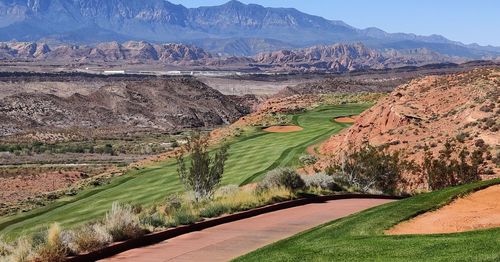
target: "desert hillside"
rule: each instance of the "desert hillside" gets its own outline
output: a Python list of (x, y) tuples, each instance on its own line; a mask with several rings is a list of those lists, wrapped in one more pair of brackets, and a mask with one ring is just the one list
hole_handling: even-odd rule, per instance
[[(320, 147), (320, 153), (327, 155), (330, 160), (353, 148), (357, 148), (367, 143), (374, 146), (387, 145), (390, 151), (402, 151), (407, 158), (419, 162), (423, 160), (426, 147), (435, 154), (444, 148), (444, 144), (448, 141), (454, 140), (459, 145), (465, 146), (471, 151), (477, 148), (485, 148), (484, 156), (487, 161), (482, 170), (484, 176), (496, 176), (500, 174), (498, 166), (500, 150), (500, 104), (499, 100), (500, 90), (500, 69), (492, 69), (474, 70), (464, 73), (441, 76), (430, 76), (414, 80), (397, 88), (391, 94), (363, 113), (352, 127), (339, 134), (332, 137)], [(326, 165), (329, 160), (324, 160), (322, 164)]]
[[(88, 130), (103, 129), (121, 132), (127, 132), (134, 129), (174, 130), (178, 128), (195, 127), (208, 127), (230, 123), (248, 113), (248, 109), (204, 84), (191, 78), (148, 79), (144, 80), (122, 80), (110, 81), (82, 78), (81, 82), (83, 87), (92, 86), (68, 95), (61, 80), (53, 79), (48, 84), (40, 83), (31, 83), (18, 88), (9, 95), (0, 98), (0, 132), (2, 136), (22, 133), (34, 130), (65, 130), (75, 128)], [(58, 88), (65, 91), (59, 93)], [(55, 91), (47, 94), (47, 90)]]

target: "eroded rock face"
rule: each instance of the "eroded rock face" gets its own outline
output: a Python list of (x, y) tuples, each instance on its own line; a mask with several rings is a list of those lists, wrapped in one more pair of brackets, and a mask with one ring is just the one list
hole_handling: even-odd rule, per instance
[[(340, 134), (332, 137), (320, 147), (320, 152), (334, 159), (353, 148), (358, 148), (364, 144), (368, 143), (372, 145), (388, 145), (391, 151), (399, 150), (404, 152), (407, 158), (421, 162), (424, 156), (424, 147), (428, 147), (435, 153), (442, 149), (445, 142), (450, 139), (456, 139), (471, 150), (480, 145), (477, 141), (482, 140), (489, 147), (489, 151), (493, 158), (498, 154), (500, 142), (500, 103), (499, 99), (500, 91), (500, 69), (483, 69), (454, 75), (440, 76), (430, 76), (415, 80), (396, 89), (390, 95), (362, 114), (353, 126)], [(500, 170), (489, 161), (489, 165), (498, 175)]]
[(383, 52), (368, 48), (362, 44), (338, 44), (326, 46), (314, 46), (309, 48), (268, 52), (259, 54), (254, 57), (226, 57), (219, 54), (212, 54), (199, 47), (191, 45), (171, 43), (163, 44), (155, 44), (143, 41), (130, 41), (122, 43), (115, 42), (99, 43), (93, 46), (64, 44), (51, 46), (43, 43), (29, 42), (6, 42), (0, 43), (0, 60), (16, 60), (65, 64), (76, 62), (83, 64), (124, 62), (135, 64), (167, 64), (191, 67), (200, 67), (216, 70), (224, 69), (231, 70), (238, 69), (289, 72), (345, 72), (359, 70), (396, 68), (404, 66), (419, 66), (436, 63), (450, 64), (450, 62), (463, 62), (467, 60), (442, 55), (425, 49), (391, 50)]
[(455, 61), (455, 60), (424, 48), (400, 51), (392, 50), (381, 52), (368, 48), (360, 43), (355, 44), (342, 44), (315, 46), (308, 48), (293, 50), (281, 50), (273, 52), (261, 53), (256, 55), (255, 59), (257, 63), (274, 65), (287, 70), (292, 70), (313, 71), (320, 70), (338, 72), (342, 72), (367, 69), (379, 69), (403, 66), (404, 65), (421, 65), (433, 60), (433, 63)]
[(298, 67), (296, 68), (307, 67), (311, 68), (313, 67), (331, 69), (337, 71), (346, 71), (365, 68), (382, 61), (382, 57), (379, 53), (367, 48), (361, 44), (336, 44), (338, 45), (326, 46), (316, 46), (294, 51), (286, 50), (257, 54), (256, 59), (257, 63), (274, 64), (278, 64), (290, 67)]
[(175, 64), (178, 63), (187, 63), (195, 61), (207, 61), (213, 57), (202, 49), (194, 46), (181, 44), (153, 44), (142, 41), (138, 42), (134, 41), (129, 41), (122, 44), (115, 42), (110, 42), (100, 43), (93, 47), (89, 46), (67, 45), (54, 46), (51, 50), (47, 44), (31, 42), (7, 42), (0, 44), (0, 59), (23, 59), (70, 62), (75, 61), (103, 62), (122, 61), (163, 62)]

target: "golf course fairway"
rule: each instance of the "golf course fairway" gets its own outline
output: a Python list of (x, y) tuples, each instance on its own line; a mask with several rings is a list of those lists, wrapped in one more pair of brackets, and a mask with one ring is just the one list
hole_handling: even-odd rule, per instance
[[(21, 235), (34, 233), (47, 228), (51, 223), (57, 222), (64, 228), (76, 226), (103, 217), (110, 208), (113, 202), (118, 201), (124, 203), (149, 205), (162, 200), (169, 194), (184, 191), (177, 175), (175, 161), (169, 160), (138, 170), (131, 171), (122, 176), (116, 178), (109, 184), (82, 191), (75, 196), (57, 200), (47, 206), (13, 216), (0, 218), (0, 235), (11, 238)], [(229, 157), (227, 161), (222, 184), (233, 184), (242, 185), (258, 180), (268, 171), (280, 166), (298, 166), (298, 157), (304, 153), (307, 147), (320, 142), (350, 125), (346, 123), (339, 123), (332, 121), (333, 118), (358, 114), (368, 108), (368, 104), (347, 104), (349, 105), (323, 106), (293, 116), (293, 124), (302, 127), (302, 131), (285, 133), (274, 133), (258, 130), (251, 132), (233, 140), (230, 144)]]

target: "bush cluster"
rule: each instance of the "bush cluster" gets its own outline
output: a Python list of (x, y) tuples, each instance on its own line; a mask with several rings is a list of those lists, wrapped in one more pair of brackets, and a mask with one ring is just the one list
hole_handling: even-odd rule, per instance
[[(421, 169), (427, 178), (429, 187), (432, 190), (436, 190), (451, 186), (469, 183), (480, 180), (479, 168), (484, 161), (483, 154), (485, 145), (483, 140), (479, 140), (475, 142), (478, 149), (471, 152), (465, 147), (460, 148), (451, 142), (446, 142), (444, 149), (440, 151), (438, 157), (434, 157), (431, 152), (426, 152), (426, 154)], [(458, 153), (458, 158), (454, 156)]]
[(335, 182), (333, 177), (328, 175), (324, 173), (317, 173), (313, 175), (307, 175), (301, 176), (302, 180), (304, 181), (306, 188), (317, 189), (335, 191), (339, 191), (342, 189)]
[(386, 151), (386, 147), (375, 147), (368, 145), (360, 150), (352, 150), (351, 153), (345, 154), (338, 162), (333, 164), (328, 170), (329, 173), (335, 173), (336, 182), (344, 187), (355, 191), (366, 192), (382, 192), (388, 194), (396, 194), (397, 185), (402, 181), (402, 174), (415, 169), (414, 163), (402, 159), (399, 152), (390, 153)]
[(301, 155), (303, 156), (299, 157), (299, 161), (304, 165), (311, 165), (315, 164), (318, 160), (318, 158), (312, 155), (308, 154), (306, 155)]
[(292, 191), (303, 189), (305, 186), (305, 184), (301, 177), (294, 169), (288, 168), (278, 168), (268, 172), (263, 179), (257, 186), (257, 191), (261, 192), (269, 189), (282, 187), (288, 189)]

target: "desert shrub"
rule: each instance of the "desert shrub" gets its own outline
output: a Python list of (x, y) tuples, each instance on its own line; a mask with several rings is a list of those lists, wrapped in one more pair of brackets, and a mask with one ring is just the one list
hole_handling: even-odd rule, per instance
[(208, 218), (217, 217), (227, 213), (231, 212), (231, 207), (222, 203), (214, 202), (215, 203), (210, 203), (206, 205), (203, 209), (200, 210), (200, 216)]
[(5, 261), (12, 262), (29, 262), (33, 261), (35, 257), (34, 250), (32, 243), (28, 238), (23, 237), (19, 239), (13, 244), (13, 248), (11, 253), (7, 256)]
[(460, 133), (456, 135), (456, 140), (461, 143), (464, 143), (467, 138), (469, 137), (469, 134), (464, 132), (460, 132)]
[(480, 111), (487, 112), (492, 112), (495, 107), (496, 106), (492, 103), (490, 104), (481, 106), (480, 109)]
[(481, 148), (485, 147), (486, 145), (484, 140), (482, 139), (477, 139), (474, 144), (476, 147)]
[(54, 222), (49, 229), (47, 235), (47, 240), (45, 244), (40, 246), (37, 251), (36, 257), (35, 261), (46, 262), (55, 262), (64, 261), (68, 253), (68, 247), (63, 243), (61, 235), (61, 230), (58, 224)]
[(290, 168), (278, 168), (268, 172), (263, 179), (257, 186), (257, 191), (263, 191), (267, 190), (271, 188), (277, 188), (282, 187), (294, 191), (294, 190), (303, 189), (305, 185), (304, 182), (298, 173), (294, 170)]
[(193, 209), (189, 207), (183, 207), (175, 212), (173, 215), (173, 218), (176, 225), (187, 225), (192, 224), (198, 221), (199, 220), (199, 216), (195, 213)]
[(9, 256), (13, 251), (14, 247), (6, 242), (6, 240), (5, 242), (1, 236), (0, 239), (0, 258)]
[(260, 196), (257, 196), (254, 191), (243, 190), (239, 190), (239, 191), (232, 195), (220, 198), (216, 200), (216, 202), (226, 207), (231, 211), (228, 212), (235, 212), (249, 209), (253, 208), (262, 204)]
[(144, 230), (140, 228), (138, 221), (138, 217), (132, 211), (132, 207), (129, 205), (124, 205), (114, 202), (110, 211), (106, 215), (104, 221), (105, 227), (111, 236), (114, 241), (119, 241), (128, 239), (135, 238), (144, 234)]
[[(465, 148), (458, 148), (450, 142), (445, 142), (445, 148), (439, 152), (439, 155), (436, 159), (431, 152), (426, 152), (421, 170), (424, 173), (428, 180), (429, 189), (436, 190), (451, 186), (469, 183), (480, 180), (479, 169), (480, 165), (484, 162), (483, 156), (483, 152), (481, 149), (477, 149), (471, 153)], [(458, 159), (454, 157), (454, 154), (458, 154)]]
[(208, 136), (202, 136), (199, 134), (194, 134), (188, 141), (184, 148), (183, 153), (188, 153), (190, 156), (190, 162), (189, 171), (186, 165), (184, 155), (181, 153), (177, 155), (178, 175), (187, 190), (194, 192), (194, 197), (196, 202), (203, 200), (212, 198), (214, 193), (222, 178), (225, 162), (227, 158), (228, 145), (224, 145), (211, 156), (210, 152), (208, 150)]
[(85, 252), (89, 252), (97, 250), (106, 246), (112, 242), (113, 238), (108, 232), (104, 225), (100, 223), (93, 224), (88, 224), (81, 227), (75, 230), (70, 232), (68, 238), (68, 246), (74, 254), (77, 254)]
[(168, 222), (165, 217), (165, 216), (160, 213), (156, 212), (152, 214), (142, 214), (139, 218), (139, 222), (142, 228), (148, 229), (150, 231), (154, 231), (154, 229), (159, 228), (163, 228), (168, 226)]
[(288, 188), (282, 187), (273, 187), (275, 188), (270, 188), (270, 189), (263, 192), (257, 193), (257, 195), (259, 198), (258, 202), (260, 206), (261, 205), (270, 204), (279, 202), (292, 199), (296, 197), (294, 191)]
[(240, 189), (238, 185), (227, 185), (221, 187), (216, 191), (216, 195), (222, 197), (224, 197), (234, 195), (240, 191)]
[(315, 164), (318, 160), (317, 157), (313, 156), (314, 155), (306, 154), (308, 155), (303, 155), (299, 157), (299, 161), (304, 165), (311, 165)]
[(388, 194), (395, 194), (397, 185), (402, 179), (403, 173), (414, 169), (414, 163), (402, 160), (399, 152), (390, 153), (386, 151), (384, 147), (374, 147), (369, 145), (358, 150), (352, 150), (351, 153), (346, 154), (329, 169), (336, 173), (335, 180), (345, 188), (352, 188), (355, 190), (363, 192), (378, 191)]
[(500, 151), (497, 151), (496, 156), (492, 159), (493, 161), (494, 164), (495, 162), (496, 167), (500, 167)]
[(179, 209), (182, 207), (182, 203), (183, 201), (181, 196), (177, 194), (173, 194), (168, 196), (165, 202), (165, 213), (171, 213), (178, 209)]
[(317, 173), (313, 175), (309, 175), (301, 176), (303, 181), (304, 181), (306, 187), (311, 188), (318, 188), (324, 190), (331, 190), (333, 191), (342, 189), (335, 183), (334, 178), (324, 173)]

